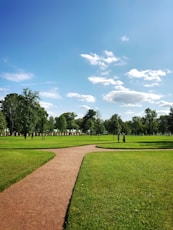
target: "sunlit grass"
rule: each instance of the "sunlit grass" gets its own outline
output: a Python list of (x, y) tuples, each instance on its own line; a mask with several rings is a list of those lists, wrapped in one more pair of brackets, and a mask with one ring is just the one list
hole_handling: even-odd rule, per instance
[(10, 137), (0, 137), (0, 148), (36, 148), (40, 149), (41, 148), (45, 149), (46, 148), (59, 148), (75, 146), (93, 144), (97, 145), (98, 147), (109, 148), (173, 148), (173, 136), (126, 136), (126, 143), (122, 143), (122, 137), (121, 136), (120, 143), (117, 143), (117, 139), (116, 135), (103, 135), (97, 136), (83, 135), (81, 136), (47, 136), (43, 137), (39, 136), (33, 138), (29, 137), (28, 136), (26, 140), (22, 137), (8, 136)]
[(5, 149), (7, 150), (0, 150), (0, 191), (2, 191), (6, 188), (10, 186), (12, 184), (18, 181), (23, 178), (37, 168), (48, 161), (49, 160), (54, 157), (54, 153), (32, 150), (9, 150)]
[(173, 182), (172, 178), (173, 174), (173, 151), (152, 151), (106, 152), (89, 154), (85, 157), (74, 191), (68, 214), (66, 229), (113, 229), (111, 230), (122, 229), (144, 230), (149, 229), (173, 229)]
[(32, 139), (31, 137), (27, 137), (27, 140), (22, 137), (9, 136), (7, 137), (0, 137), (0, 148), (36, 148), (40, 149), (53, 148), (59, 148), (77, 146), (81, 145), (94, 144), (107, 142), (112, 141), (112, 136), (102, 135), (104, 136), (94, 136), (87, 135), (83, 136), (47, 136), (43, 137), (39, 136), (35, 137)]
[(173, 136), (128, 136), (127, 134), (126, 138), (126, 142), (124, 143), (123, 144), (122, 137), (120, 139), (120, 143), (117, 142), (116, 136), (114, 136), (114, 141), (111, 141), (111, 138), (109, 142), (99, 143), (96, 145), (99, 147), (106, 148), (125, 149), (145, 149), (149, 148), (153, 149), (157, 149), (161, 148), (166, 149), (173, 148)]

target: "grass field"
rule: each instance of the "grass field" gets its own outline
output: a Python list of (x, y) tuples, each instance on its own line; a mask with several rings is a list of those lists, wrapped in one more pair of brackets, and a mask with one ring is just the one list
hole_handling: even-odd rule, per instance
[(29, 137), (28, 136), (26, 140), (22, 137), (16, 137), (12, 136), (6, 137), (0, 137), (0, 148), (7, 149), (11, 148), (30, 149), (38, 149), (55, 148), (59, 148), (75, 146), (91, 144), (95, 144), (99, 147), (108, 148), (173, 148), (173, 136), (126, 136), (126, 143), (122, 143), (121, 139), (121, 143), (117, 143), (117, 137), (112, 135), (91, 136), (87, 135), (89, 136), (47, 136), (43, 138), (38, 136), (33, 138)]
[(38, 149), (57, 148), (70, 147), (74, 146), (91, 144), (102, 143), (107, 142), (111, 140), (112, 142), (112, 136), (49, 136), (43, 137), (39, 136), (35, 137), (32, 139), (31, 137), (27, 137), (27, 140), (22, 137), (7, 136), (9, 137), (0, 137), (0, 148), (4, 148), (5, 149), (9, 148), (32, 149)]
[(81, 229), (105, 229), (120, 230), (131, 229), (135, 230), (150, 229), (167, 230), (173, 229), (173, 152), (168, 150), (166, 151), (156, 151), (140, 151), (110, 152), (94, 153), (86, 155), (75, 187), (68, 214), (66, 230)]
[[(65, 229), (124, 229), (158, 229), (169, 230), (173, 228), (173, 151), (167, 149), (173, 148), (173, 136), (126, 136), (126, 143), (117, 143), (117, 137), (112, 135), (106, 135), (102, 136), (52, 136), (28, 138), (26, 140), (22, 137), (0, 137), (0, 192), (17, 181), (21, 179), (46, 162), (54, 157), (54, 153), (44, 152), (43, 149), (68, 147), (81, 145), (94, 144), (102, 148), (107, 148), (124, 149), (124, 151), (93, 153), (86, 156), (79, 175), (68, 214), (68, 223)], [(146, 151), (147, 148), (154, 150)], [(163, 148), (168, 150), (158, 150)], [(126, 149), (131, 149), (131, 151), (125, 150)]]
[(0, 192), (7, 188), (8, 187), (12, 184), (20, 180), (32, 172), (41, 165), (45, 163), (54, 157), (53, 153), (35, 150), (21, 150), (8, 149), (4, 150), (0, 150)]

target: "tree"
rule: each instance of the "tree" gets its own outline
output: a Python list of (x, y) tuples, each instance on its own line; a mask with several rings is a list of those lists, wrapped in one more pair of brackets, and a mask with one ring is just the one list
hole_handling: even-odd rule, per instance
[(104, 132), (105, 128), (103, 122), (100, 118), (97, 118), (95, 122), (95, 131), (97, 135), (105, 133)]
[(118, 135), (121, 131), (121, 127), (122, 121), (119, 115), (118, 114), (114, 114), (110, 119), (105, 121), (105, 127), (109, 133)]
[(125, 133), (126, 134), (131, 134), (131, 123), (128, 121), (124, 121), (126, 122), (122, 122), (121, 127), (121, 132)]
[(0, 111), (0, 134), (4, 133), (7, 126), (6, 120), (4, 115), (2, 111)]
[(47, 125), (48, 121), (47, 119), (48, 115), (45, 109), (39, 106), (38, 105), (37, 112), (38, 120), (36, 124), (35, 130), (36, 132), (42, 134), (42, 136), (44, 132), (45, 133), (47, 129)]
[(95, 123), (95, 121), (96, 111), (95, 111), (91, 109), (90, 108), (84, 117), (83, 116), (83, 121), (81, 127), (84, 133), (89, 132), (91, 133), (89, 134), (92, 134), (94, 129)]
[(39, 96), (38, 97), (38, 92), (32, 92), (32, 91), (28, 89), (24, 89), (23, 91), (23, 95), (20, 95), (19, 98), (19, 107), (17, 113), (20, 125), (20, 131), (24, 136), (26, 139), (27, 134), (33, 133), (36, 127), (36, 125), (39, 119), (38, 114), (38, 110), (40, 106), (38, 102)]
[(76, 129), (82, 129), (83, 118), (82, 120), (82, 118), (78, 118), (74, 120), (76, 121), (75, 122), (78, 128)]
[(71, 130), (70, 131), (70, 133), (72, 129), (74, 129), (78, 128), (77, 124), (75, 122), (75, 117), (78, 116), (74, 113), (72, 112), (66, 112), (68, 113), (63, 113), (64, 118), (65, 117), (67, 124), (67, 129)]
[(48, 120), (47, 125), (48, 132), (53, 132), (54, 131), (55, 121), (54, 117), (50, 116)]
[(168, 117), (168, 129), (172, 134), (173, 132), (173, 107), (171, 107), (170, 110)]
[(19, 105), (19, 95), (15, 93), (11, 94), (8, 94), (1, 103), (2, 111), (6, 118), (7, 124), (8, 129), (9, 127), (10, 135), (12, 135), (15, 131), (16, 133), (18, 128), (17, 126), (17, 122), (18, 118), (17, 117), (17, 113)]
[(143, 120), (141, 117), (135, 116), (133, 117), (132, 118), (131, 126), (132, 134), (134, 134), (139, 135), (144, 133), (144, 129)]
[(55, 128), (60, 129), (58, 130), (62, 133), (61, 134), (65, 132), (66, 132), (67, 128), (67, 122), (65, 117), (63, 114), (60, 116), (55, 118)]
[(158, 132), (162, 134), (162, 135), (166, 133), (168, 133), (168, 116), (166, 115), (161, 115), (158, 119)]
[(152, 109), (148, 108), (145, 110), (145, 114), (146, 114), (144, 118), (146, 127), (147, 134), (150, 134), (157, 133), (158, 129), (157, 118), (157, 114), (155, 110), (150, 110)]

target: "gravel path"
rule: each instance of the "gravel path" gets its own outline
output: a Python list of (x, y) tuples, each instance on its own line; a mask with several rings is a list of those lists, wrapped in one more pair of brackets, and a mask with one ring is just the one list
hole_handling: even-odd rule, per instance
[(13, 185), (0, 194), (0, 230), (62, 230), (67, 209), (72, 193), (73, 189), (84, 155), (87, 153), (95, 151), (103, 151), (97, 148), (93, 145), (89, 145), (87, 146), (58, 149), (50, 149), (49, 151), (56, 153), (55, 157), (47, 163), (17, 183)]

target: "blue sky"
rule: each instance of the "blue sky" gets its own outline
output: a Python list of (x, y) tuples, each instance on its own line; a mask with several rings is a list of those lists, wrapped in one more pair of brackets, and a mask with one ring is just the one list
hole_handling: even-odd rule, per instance
[(146, 108), (155, 109), (159, 115), (168, 114), (171, 106), (173, 106), (173, 61), (172, 48), (173, 34), (172, 30), (173, 26), (173, 0), (147, 0), (143, 1), (137, 0), (53, 0), (0, 0), (0, 100), (10, 93), (22, 93), (24, 87), (39, 92), (41, 105), (46, 109), (50, 116), (56, 117), (65, 112), (75, 112), (79, 117), (83, 117), (89, 108), (99, 112), (102, 119), (109, 119), (114, 113), (119, 114), (124, 121), (129, 120), (134, 116), (143, 116)]

